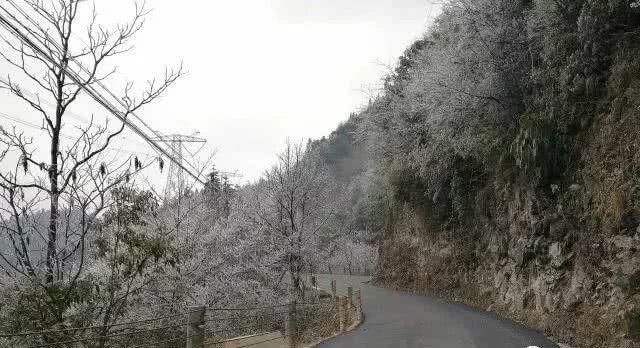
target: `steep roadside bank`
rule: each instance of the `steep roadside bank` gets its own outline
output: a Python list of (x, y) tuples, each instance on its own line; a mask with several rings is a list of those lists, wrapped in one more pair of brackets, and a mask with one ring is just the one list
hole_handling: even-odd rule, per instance
[[(557, 240), (552, 236), (512, 234), (509, 239), (491, 234), (473, 243), (452, 239), (449, 233), (431, 234), (426, 228), (422, 216), (408, 207), (397, 209), (387, 228), (380, 258), (378, 282), (389, 286), (432, 291), (440, 296), (494, 312), (544, 332), (548, 336), (556, 337), (575, 347), (638, 347), (638, 341), (634, 341), (638, 333), (637, 291), (640, 242), (636, 236), (616, 236), (600, 239), (601, 259), (581, 259), (577, 245), (569, 248), (566, 240)], [(593, 270), (593, 262), (598, 268), (598, 273)]]
[(349, 125), (357, 125), (355, 138), (340, 137), (365, 149), (366, 165), (347, 175), (358, 192), (347, 213), (379, 248), (378, 281), (393, 287), (433, 291), (516, 320), (580, 348), (640, 348), (640, 40), (640, 2), (628, 0), (475, 0), (448, 0), (430, 30), (406, 50), (394, 71), (385, 78), (383, 90), (364, 110), (350, 118)]
[(389, 286), (433, 291), (483, 309), (488, 309), (559, 338), (576, 347), (621, 348), (640, 347), (640, 53), (640, 4), (627, 0), (527, 1), (497, 0), (449, 0), (430, 31), (406, 51), (394, 73), (385, 82), (385, 92), (361, 114), (372, 160), (370, 172), (382, 199), (383, 231), (379, 238), (378, 281)]

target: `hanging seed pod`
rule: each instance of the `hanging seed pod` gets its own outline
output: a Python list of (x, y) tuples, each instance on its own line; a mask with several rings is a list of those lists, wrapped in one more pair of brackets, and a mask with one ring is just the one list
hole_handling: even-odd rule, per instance
[(141, 166), (140, 162), (137, 156), (135, 156), (134, 161), (134, 169), (138, 171)]
[(163, 171), (164, 166), (164, 162), (162, 158), (163, 157), (160, 157), (158, 158), (159, 162), (159, 167), (161, 174)]
[(130, 174), (127, 172), (125, 175), (125, 181), (128, 183), (130, 180)]
[(71, 176), (74, 183), (76, 183), (77, 179), (76, 171), (74, 171), (76, 170), (72, 171)]
[(104, 163), (103, 162), (100, 166), (99, 171), (100, 169), (100, 173), (104, 178), (104, 176), (106, 173), (106, 167)]
[(22, 164), (24, 171), (25, 175), (28, 171), (28, 161), (26, 155), (27, 154), (23, 154), (22, 159), (21, 157), (22, 163)]

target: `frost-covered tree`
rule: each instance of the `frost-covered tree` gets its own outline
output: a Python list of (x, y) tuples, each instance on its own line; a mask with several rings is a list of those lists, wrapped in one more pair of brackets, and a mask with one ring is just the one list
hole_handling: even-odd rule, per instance
[(323, 167), (300, 145), (293, 145), (289, 143), (278, 157), (278, 161), (252, 189), (253, 196), (246, 206), (246, 215), (264, 236), (260, 240), (270, 247), (274, 263), (279, 265), (282, 271), (287, 272), (290, 278), (291, 295), (294, 299), (302, 296), (302, 273), (308, 264), (318, 253), (321, 233), (334, 213), (329, 195), (332, 191), (332, 184)]
[(92, 248), (89, 257), (88, 278), (95, 289), (91, 298), (84, 300), (91, 305), (89, 309), (80, 308), (78, 324), (98, 321), (102, 327), (98, 331), (101, 337), (98, 346), (103, 347), (108, 343), (106, 337), (112, 329), (112, 325), (126, 318), (130, 313), (132, 304), (139, 303), (150, 287), (168, 268), (176, 268), (179, 257), (176, 249), (172, 244), (174, 237), (161, 229), (151, 228), (150, 221), (157, 212), (159, 204), (151, 192), (141, 192), (130, 186), (124, 185), (111, 190), (113, 205), (107, 210), (101, 220), (99, 230), (91, 242)]
[[(38, 314), (17, 326), (21, 329), (40, 329), (69, 324), (68, 310), (94, 294), (87, 266), (91, 240), (99, 228), (99, 218), (112, 203), (109, 191), (127, 180), (143, 167), (137, 157), (110, 159), (105, 152), (124, 130), (127, 119), (163, 94), (181, 76), (181, 70), (167, 70), (163, 78), (151, 81), (139, 94), (134, 91), (132, 82), (128, 84), (117, 98), (121, 121), (111, 122), (94, 119), (76, 129), (70, 129), (69, 113), (91, 89), (97, 88), (112, 77), (115, 58), (130, 49), (133, 40), (142, 27), (147, 11), (144, 6), (136, 6), (129, 22), (110, 28), (100, 23), (96, 10), (84, 1), (70, 0), (40, 1), (33, 0), (16, 7), (24, 17), (21, 28), (39, 48), (35, 48), (25, 40), (5, 36), (0, 56), (10, 68), (8, 74), (0, 79), (0, 87), (41, 117), (46, 139), (46, 149), (42, 149), (17, 126), (12, 128), (0, 127), (0, 159), (3, 169), (0, 175), (0, 266), (5, 276), (4, 290), (12, 291), (15, 309)], [(25, 319), (17, 314), (12, 319)]]
[(455, 0), (444, 3), (442, 13), (427, 34), (405, 52), (396, 71), (386, 79), (384, 94), (363, 111), (364, 126), (374, 163), (372, 169), (382, 176), (390, 189), (390, 196), (418, 207), (432, 209), (436, 219), (458, 219), (466, 210), (473, 209), (475, 197), (469, 194), (473, 188), (483, 186), (485, 177), (498, 168), (482, 167), (483, 162), (499, 163), (502, 151), (509, 143), (509, 137), (518, 120), (517, 116), (524, 110), (523, 95), (525, 91), (530, 62), (526, 20), (527, 1), (486, 0), (478, 1)]

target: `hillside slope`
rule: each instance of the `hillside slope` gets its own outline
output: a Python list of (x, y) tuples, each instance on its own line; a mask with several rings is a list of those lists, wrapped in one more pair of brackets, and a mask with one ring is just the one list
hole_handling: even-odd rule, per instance
[(395, 72), (386, 79), (384, 93), (359, 115), (368, 145), (370, 190), (383, 193), (384, 228), (379, 257), (378, 280), (388, 285), (434, 291), (511, 317), (581, 347), (640, 347), (640, 97), (640, 5), (630, 0), (589, 0), (567, 1), (541, 0), (455, 0), (447, 3), (430, 31), (405, 52)]

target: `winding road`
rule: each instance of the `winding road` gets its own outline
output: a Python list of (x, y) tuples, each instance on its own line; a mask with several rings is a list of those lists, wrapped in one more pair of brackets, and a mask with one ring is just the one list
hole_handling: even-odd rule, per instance
[(320, 345), (324, 348), (336, 347), (367, 347), (371, 348), (386, 347), (401, 348), (405, 347), (436, 348), (524, 348), (532, 346), (543, 348), (558, 348), (559, 346), (545, 338), (542, 334), (490, 313), (477, 310), (461, 304), (452, 304), (438, 298), (391, 290), (363, 283), (370, 278), (364, 277), (333, 275), (318, 275), (318, 286), (330, 290), (330, 279), (336, 279), (338, 289), (342, 290), (349, 286), (361, 289), (365, 321), (356, 330), (337, 337)]

